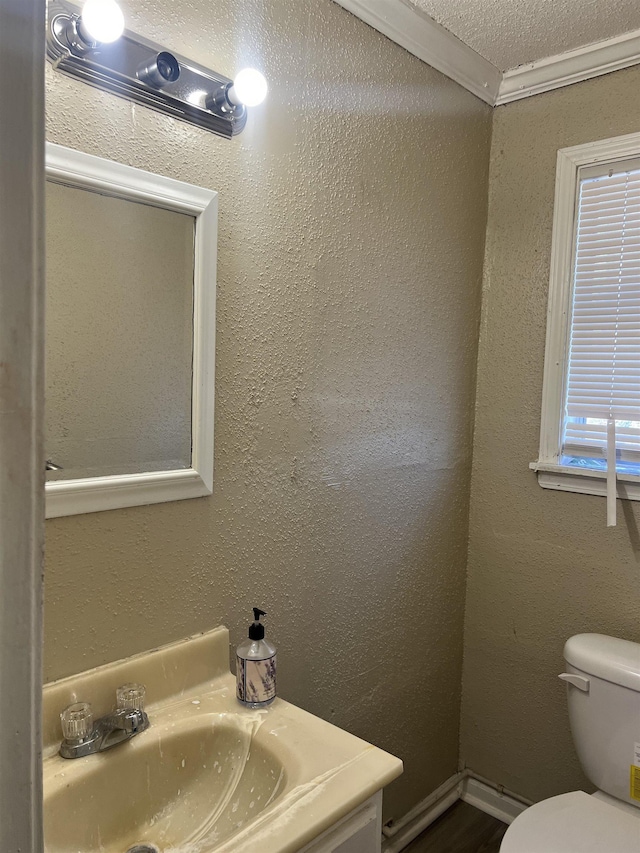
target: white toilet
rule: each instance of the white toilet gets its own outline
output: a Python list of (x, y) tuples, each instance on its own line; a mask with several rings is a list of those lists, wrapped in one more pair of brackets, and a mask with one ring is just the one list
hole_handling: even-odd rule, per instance
[(531, 806), (515, 819), (504, 836), (499, 853), (640, 853), (640, 644), (597, 634), (580, 634), (569, 639), (565, 645), (564, 656), (568, 666), (560, 678), (566, 681), (571, 729), (578, 756), (585, 774), (599, 790), (591, 795), (578, 791), (556, 796)]

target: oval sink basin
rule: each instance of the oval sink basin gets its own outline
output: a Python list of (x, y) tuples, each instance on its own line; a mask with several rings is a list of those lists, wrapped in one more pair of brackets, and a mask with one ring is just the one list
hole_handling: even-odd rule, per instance
[(187, 730), (170, 727), (151, 729), (127, 743), (98, 755), (62, 763), (50, 783), (45, 808), (45, 853), (125, 853), (138, 845), (166, 853), (197, 853), (202, 850), (213, 850), (252, 821), (283, 792), (286, 786), (286, 774), (280, 761), (248, 731), (212, 715), (196, 720)]

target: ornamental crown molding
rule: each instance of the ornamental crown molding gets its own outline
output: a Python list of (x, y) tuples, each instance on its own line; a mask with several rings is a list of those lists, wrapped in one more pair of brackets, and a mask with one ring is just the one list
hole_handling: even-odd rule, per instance
[(514, 68), (503, 72), (456, 36), (405, 0), (333, 0), (338, 4), (407, 50), (415, 56), (458, 83), (477, 97), (492, 106), (502, 105), (635, 65), (640, 63), (640, 29)]

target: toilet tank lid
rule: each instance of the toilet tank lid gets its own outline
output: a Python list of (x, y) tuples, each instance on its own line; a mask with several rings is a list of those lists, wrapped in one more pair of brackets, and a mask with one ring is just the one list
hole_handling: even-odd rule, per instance
[(640, 692), (640, 644), (595, 633), (586, 633), (573, 636), (567, 640), (564, 649), (564, 657), (567, 663), (588, 674)]

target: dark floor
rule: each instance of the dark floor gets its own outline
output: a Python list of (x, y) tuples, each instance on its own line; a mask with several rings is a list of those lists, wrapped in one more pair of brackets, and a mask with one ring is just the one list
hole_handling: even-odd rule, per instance
[(463, 802), (459, 801), (446, 811), (406, 848), (402, 853), (498, 853), (503, 836), (508, 828), (506, 824)]

